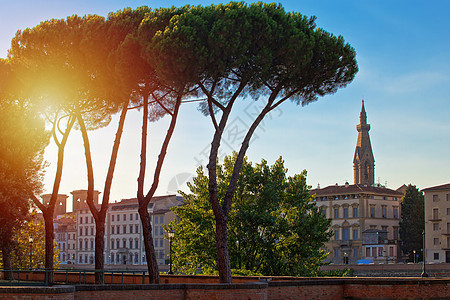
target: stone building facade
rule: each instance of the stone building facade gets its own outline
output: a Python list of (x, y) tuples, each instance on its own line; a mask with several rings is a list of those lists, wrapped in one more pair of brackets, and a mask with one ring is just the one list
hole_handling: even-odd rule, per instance
[(450, 183), (423, 189), (425, 201), (425, 235), (426, 263), (450, 263)]
[(316, 204), (327, 218), (331, 219), (331, 228), (333, 235), (330, 241), (325, 245), (330, 254), (326, 260), (333, 263), (355, 263), (362, 258), (378, 263), (394, 262), (398, 260), (399, 254), (398, 238), (400, 215), (400, 200), (403, 195), (400, 191), (390, 189), (374, 183), (375, 162), (369, 136), (370, 124), (367, 124), (367, 117), (363, 101), (360, 116), (360, 122), (357, 126), (358, 136), (353, 162), (354, 174), (354, 184), (345, 183), (344, 185), (334, 185), (311, 190), (310, 193), (315, 195)]

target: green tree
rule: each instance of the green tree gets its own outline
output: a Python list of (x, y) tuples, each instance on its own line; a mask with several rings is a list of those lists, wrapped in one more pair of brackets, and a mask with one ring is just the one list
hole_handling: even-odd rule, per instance
[(401, 200), (401, 218), (399, 231), (401, 243), (401, 251), (409, 256), (410, 261), (414, 260), (413, 250), (422, 257), (421, 249), (423, 248), (424, 217), (424, 197), (422, 192), (420, 192), (416, 186), (409, 184), (405, 192), (405, 196)]
[[(114, 169), (130, 97), (130, 93), (113, 72), (116, 62), (111, 59), (109, 64), (107, 60), (114, 53), (124, 36), (111, 29), (111, 23), (106, 24), (104, 18), (95, 15), (80, 17), (75, 15), (61, 20), (54, 19), (42, 22), (36, 27), (18, 32), (13, 40), (9, 56), (14, 63), (16, 71), (22, 81), (23, 97), (39, 103), (43, 108), (43, 113), (52, 116), (47, 118), (52, 123), (52, 136), (58, 148), (57, 170), (49, 205), (44, 205), (36, 197), (34, 202), (43, 211), (46, 227), (47, 268), (52, 268), (53, 260), (53, 213), (62, 173), (65, 145), (74, 124), (81, 132), (83, 137), (87, 171), (88, 189), (87, 201), (96, 223), (96, 257), (95, 261), (96, 269), (102, 270), (104, 259), (104, 227)], [(106, 178), (101, 209), (97, 210), (93, 202), (94, 194), (94, 173), (88, 131), (109, 125), (112, 113), (122, 110), (111, 156), (109, 169)], [(96, 272), (96, 283), (103, 283), (103, 274)]]
[[(190, 80), (191, 84), (197, 86), (206, 99), (201, 107), (202, 111), (210, 117), (214, 130), (208, 163), (209, 199), (214, 213), (217, 257), (220, 283), (232, 283), (227, 228), (230, 218), (230, 212), (243, 160), (254, 132), (265, 116), (288, 99), (297, 104), (305, 105), (316, 100), (320, 96), (334, 93), (352, 81), (358, 69), (354, 50), (341, 36), (337, 37), (315, 26), (315, 17), (308, 18), (296, 12), (286, 13), (281, 5), (258, 3), (248, 5), (242, 2), (231, 2), (224, 5), (213, 5), (206, 7), (191, 7), (189, 11), (172, 18), (166, 29), (158, 32), (152, 42), (151, 55), (158, 63), (156, 70), (162, 81), (174, 82)], [(233, 107), (237, 100), (247, 97), (264, 102), (261, 110), (249, 127), (242, 141), (227, 187), (227, 192), (219, 198), (217, 159), (222, 138)]]
[(13, 232), (18, 229), (28, 217), (30, 206), (30, 199), (33, 194), (41, 191), (42, 187), (43, 169), (45, 165), (43, 161), (43, 151), (48, 142), (49, 136), (46, 130), (44, 121), (39, 117), (31, 103), (17, 101), (13, 92), (12, 85), (14, 81), (9, 62), (5, 60), (0, 60), (0, 162), (0, 245), (2, 253), (3, 266), (7, 269), (11, 269), (11, 254), (13, 243)]
[[(250, 274), (304, 276), (317, 275), (326, 253), (320, 249), (330, 237), (329, 227), (331, 222), (326, 219), (316, 206), (306, 184), (306, 171), (288, 178), (283, 159), (279, 158), (271, 167), (265, 160), (255, 165), (244, 159), (230, 213), (230, 220), (227, 233), (232, 268), (238, 274)], [(213, 211), (209, 202), (208, 179), (204, 173), (200, 166), (192, 183), (188, 184), (191, 194), (183, 194), (187, 205), (172, 209), (180, 219), (169, 224), (176, 233), (173, 244), (175, 269), (181, 272), (194, 274), (200, 270), (204, 273), (213, 273), (218, 271), (214, 239), (215, 223)], [(229, 179), (232, 175), (237, 152), (231, 157), (226, 157), (223, 165), (218, 165), (218, 189), (220, 196), (225, 195)]]

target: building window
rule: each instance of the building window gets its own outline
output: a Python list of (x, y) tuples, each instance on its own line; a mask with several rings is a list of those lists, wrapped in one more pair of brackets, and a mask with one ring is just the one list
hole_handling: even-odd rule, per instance
[(160, 230), (160, 235), (163, 236), (164, 234), (164, 229), (161, 225)]
[(358, 238), (358, 230), (357, 229), (353, 229), (353, 240), (357, 240)]
[(164, 246), (164, 239), (160, 239), (160, 247), (163, 248)]
[(117, 234), (120, 234), (120, 225), (117, 225), (116, 228)]
[(90, 248), (93, 249), (94, 249), (94, 242), (92, 239), (90, 242)]
[[(123, 225), (123, 234), (126, 234), (126, 225)], [(125, 215), (124, 214), (124, 216), (125, 216)]]
[(91, 235), (94, 235), (94, 227), (91, 227)]
[(398, 219), (398, 207), (394, 206), (396, 207), (393, 207), (393, 217), (396, 219)]
[(374, 218), (375, 216), (375, 206), (370, 206), (370, 217)]
[(437, 216), (439, 215), (439, 211), (438, 208), (434, 208), (433, 211), (433, 219), (436, 220), (440, 217)]
[(335, 248), (334, 251), (334, 257), (338, 258), (339, 256), (339, 248)]
[(154, 224), (158, 224), (158, 218), (156, 215), (154, 218)]
[(340, 209), (336, 208), (334, 210), (334, 218), (337, 219), (339, 218), (339, 210)]
[(382, 217), (385, 218), (387, 217), (387, 207), (386, 206), (382, 206)]
[(436, 252), (434, 254), (434, 260), (439, 260), (439, 254), (440, 253)]
[(139, 233), (139, 226), (137, 223), (135, 226), (135, 233)]
[(116, 248), (119, 249), (120, 247), (120, 241), (118, 238), (116, 241)]
[(82, 248), (82, 240), (79, 240), (79, 247), (81, 251)]
[(114, 240), (111, 240), (111, 249), (114, 249)]
[(323, 216), (327, 217), (326, 216), (326, 207), (322, 207), (322, 212)]
[(394, 239), (398, 239), (398, 236), (399, 230), (397, 226), (394, 226), (393, 229), (393, 235)]
[[(132, 235), (133, 232), (133, 225), (129, 225), (129, 230)], [(130, 214), (130, 216), (131, 216), (131, 215)]]
[(371, 256), (370, 251), (371, 248), (367, 247), (365, 248), (366, 250), (366, 257), (370, 257)]
[(434, 238), (433, 241), (433, 245), (439, 245), (439, 238)]
[(433, 195), (432, 198), (433, 202), (438, 202), (439, 200), (438, 195)]
[(446, 194), (446, 201), (450, 201), (450, 194)]
[(89, 228), (87, 227), (85, 227), (85, 235), (88, 235), (88, 232)]
[(111, 226), (111, 234), (116, 234), (114, 233), (115, 229), (114, 231), (115, 227), (113, 226)]
[(343, 228), (342, 231), (342, 240), (349, 240), (349, 229), (347, 228)]
[(120, 215), (117, 215), (117, 220), (119, 223), (120, 219)]
[(135, 249), (139, 249), (139, 244), (138, 239), (135, 239)]
[(80, 224), (83, 224), (83, 219), (84, 218), (80, 217)]
[(129, 242), (129, 248), (132, 249), (133, 247), (133, 241), (130, 237)]
[(343, 216), (344, 218), (348, 218), (348, 207), (344, 207), (343, 210)]
[(123, 217), (123, 221), (126, 221), (126, 214), (124, 214)]
[(115, 215), (112, 215), (111, 218), (112, 218), (112, 222), (114, 222)]
[(358, 217), (358, 208), (357, 207), (353, 207), (353, 217), (356, 218)]
[(439, 223), (433, 223), (433, 231), (438, 231), (439, 229)]
[(354, 248), (353, 251), (353, 255), (356, 259), (358, 256), (358, 248)]
[(160, 216), (160, 224), (164, 224), (164, 216)]
[(126, 239), (123, 239), (123, 248), (126, 248)]
[(83, 228), (80, 227), (80, 236), (84, 235), (82, 234), (83, 232)]
[(335, 240), (339, 240), (339, 230), (335, 230), (334, 234), (334, 238)]
[(88, 216), (86, 216), (85, 219), (85, 223), (88, 224)]
[(450, 208), (447, 208), (447, 215), (450, 215)]
[(88, 249), (88, 241), (89, 240), (85, 239), (85, 249)]

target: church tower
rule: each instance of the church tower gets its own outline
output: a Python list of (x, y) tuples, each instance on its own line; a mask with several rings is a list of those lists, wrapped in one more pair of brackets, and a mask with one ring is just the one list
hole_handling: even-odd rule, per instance
[(362, 102), (362, 107), (360, 115), (360, 124), (357, 125), (358, 136), (357, 143), (355, 151), (353, 163), (354, 169), (354, 184), (365, 185), (370, 186), (374, 184), (374, 172), (375, 162), (371, 146), (370, 138), (369, 136), (370, 124), (367, 124), (367, 118), (364, 105), (364, 99)]

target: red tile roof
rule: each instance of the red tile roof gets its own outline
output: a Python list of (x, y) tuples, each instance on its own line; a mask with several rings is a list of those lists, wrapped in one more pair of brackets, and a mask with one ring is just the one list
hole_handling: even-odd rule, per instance
[(379, 194), (391, 196), (401, 197), (404, 195), (397, 191), (387, 188), (380, 186), (375, 186), (353, 185), (332, 185), (324, 188), (318, 189), (314, 189), (310, 190), (310, 194), (316, 194), (318, 197), (323, 196), (344, 194), (360, 194), (364, 193), (369, 194)]

